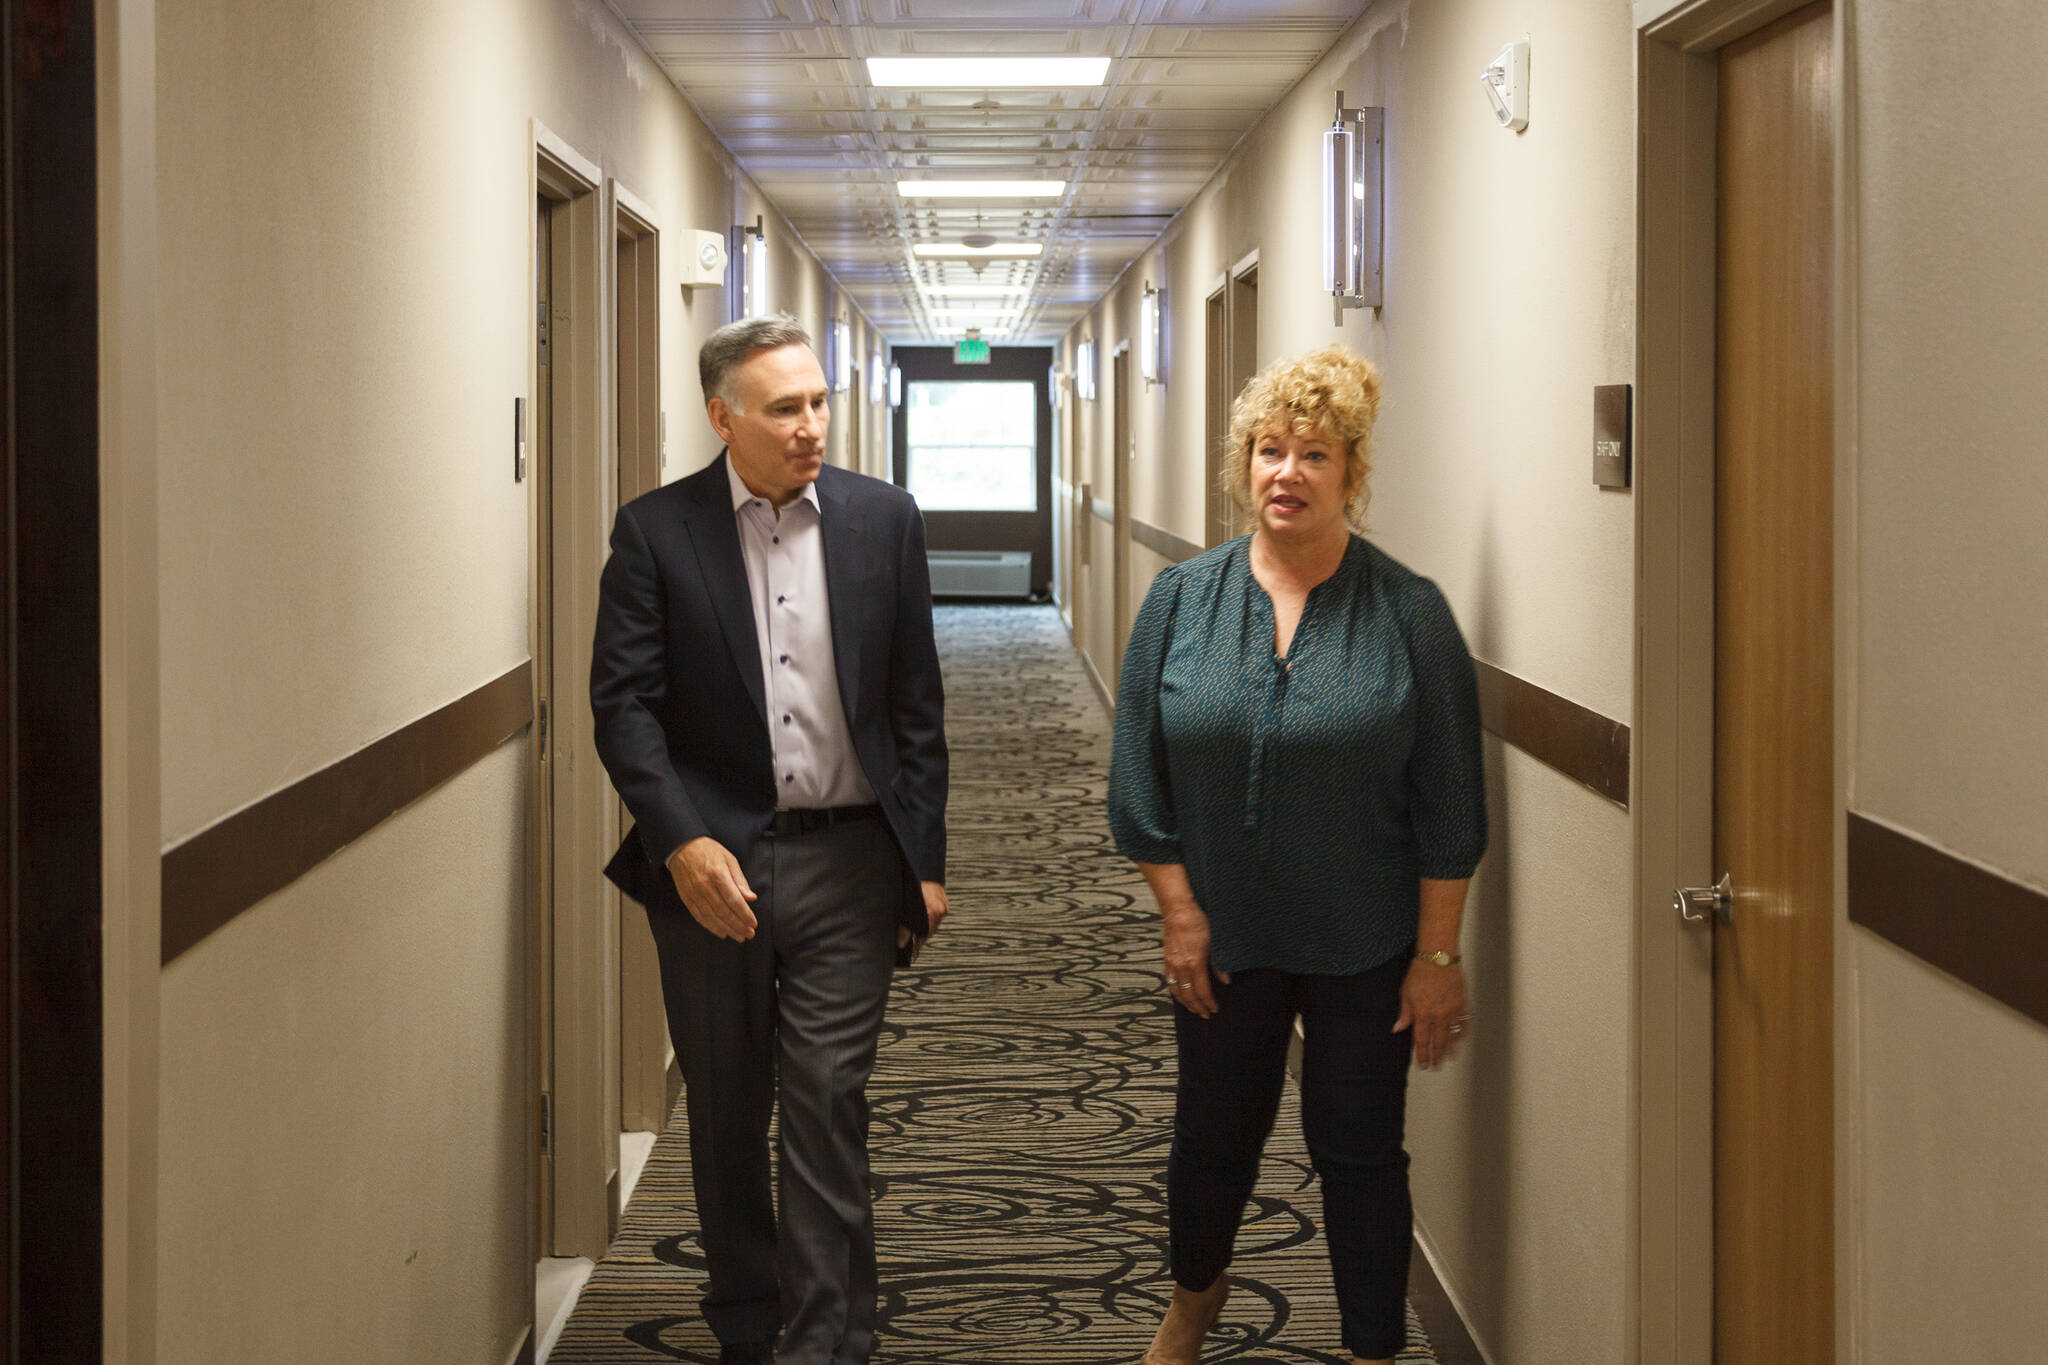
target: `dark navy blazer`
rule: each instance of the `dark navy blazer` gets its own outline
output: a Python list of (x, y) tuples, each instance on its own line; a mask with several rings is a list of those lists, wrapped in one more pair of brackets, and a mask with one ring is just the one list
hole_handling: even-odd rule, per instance
[[(601, 583), (590, 680), (597, 749), (635, 824), (611, 861), (606, 876), (644, 906), (674, 897), (664, 858), (685, 842), (708, 834), (742, 859), (771, 819), (777, 800), (759, 649), (743, 555), (723, 452), (709, 467), (620, 507)], [(911, 496), (891, 484), (827, 465), (816, 480), (838, 688), (854, 749), (910, 874), (900, 919), (921, 934), (926, 929), (920, 881), (944, 881), (948, 759), (942, 724), (943, 700), (921, 516)]]

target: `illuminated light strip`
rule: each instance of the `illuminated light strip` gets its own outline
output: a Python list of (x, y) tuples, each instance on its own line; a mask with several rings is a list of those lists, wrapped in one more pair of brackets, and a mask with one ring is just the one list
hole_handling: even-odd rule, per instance
[(884, 87), (967, 88), (998, 88), (1100, 86), (1104, 81), (1110, 61), (1107, 57), (1080, 58), (1064, 57), (869, 57), (867, 62), (871, 83)]
[(1055, 198), (1065, 192), (1067, 182), (1052, 180), (970, 181), (899, 181), (896, 188), (904, 198)]
[(915, 244), (912, 249), (915, 256), (922, 259), (978, 259), (1001, 258), (1036, 258), (1042, 253), (1043, 244), (1018, 242), (1014, 243), (997, 243), (987, 247), (977, 248), (956, 244)]

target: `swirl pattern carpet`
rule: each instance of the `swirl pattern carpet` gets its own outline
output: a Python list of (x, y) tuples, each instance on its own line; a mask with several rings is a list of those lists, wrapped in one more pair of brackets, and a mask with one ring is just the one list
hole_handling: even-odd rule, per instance
[[(1132, 1365), (1142, 1353), (1172, 1291), (1164, 1265), (1164, 1180), (1175, 1082), (1169, 1007), (1160, 984), (1156, 923), (1143, 882), (1110, 844), (1101, 807), (1109, 753), (1109, 726), (1052, 608), (943, 607), (938, 615), (952, 757), (949, 888), (954, 914), (914, 968), (898, 973), (873, 1085), (872, 1155), (883, 1294), (875, 1365)], [(656, 1361), (716, 1362), (719, 1347), (694, 1310), (702, 1278), (680, 1105), (640, 1180), (611, 1253), (596, 1269), (548, 1359), (554, 1365)], [(1203, 1360), (1244, 1365), (1347, 1365), (1317, 1215), (1320, 1207), (1290, 1084), (1238, 1245), (1234, 1290)], [(1412, 1311), (1403, 1365), (1434, 1360)]]

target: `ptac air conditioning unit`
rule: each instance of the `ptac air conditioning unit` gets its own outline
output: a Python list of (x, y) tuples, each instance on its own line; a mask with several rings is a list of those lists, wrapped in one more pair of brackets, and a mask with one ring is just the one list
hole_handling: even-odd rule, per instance
[(1026, 599), (1030, 594), (1031, 554), (1026, 551), (929, 551), (928, 558), (932, 590), (934, 597), (996, 597)]

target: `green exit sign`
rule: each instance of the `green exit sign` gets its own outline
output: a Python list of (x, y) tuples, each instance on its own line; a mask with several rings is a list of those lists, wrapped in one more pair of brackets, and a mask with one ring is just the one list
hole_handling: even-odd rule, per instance
[(955, 351), (955, 364), (990, 364), (990, 344), (985, 340), (973, 338), (957, 341)]

